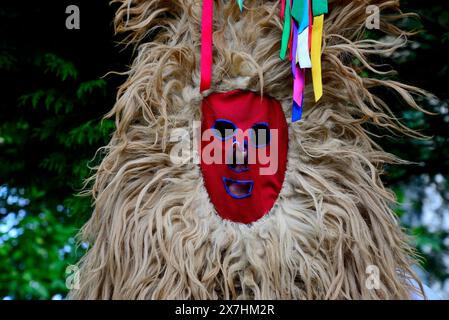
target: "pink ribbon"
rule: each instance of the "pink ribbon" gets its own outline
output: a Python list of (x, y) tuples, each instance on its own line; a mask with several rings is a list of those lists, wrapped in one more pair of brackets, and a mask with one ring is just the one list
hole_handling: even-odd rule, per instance
[(295, 22), (293, 24), (293, 34), (292, 45), (293, 47), (292, 52), (293, 58), (291, 63), (293, 78), (293, 97), (292, 118), (292, 122), (300, 120), (302, 115), (303, 94), (305, 81), (305, 70), (300, 68), (296, 62), (296, 52), (298, 48), (298, 28)]
[(281, 11), (280, 16), (282, 20), (284, 18), (285, 10), (285, 0), (281, 0)]
[(212, 45), (213, 25), (213, 0), (204, 0), (203, 3), (202, 15), (201, 36), (201, 71), (200, 92), (209, 89), (211, 87), (212, 75), (213, 51)]

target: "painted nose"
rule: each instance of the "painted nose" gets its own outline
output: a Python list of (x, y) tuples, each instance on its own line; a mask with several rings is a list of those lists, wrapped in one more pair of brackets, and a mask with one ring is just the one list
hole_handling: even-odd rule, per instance
[(237, 142), (239, 141), (234, 141), (232, 145), (232, 151), (231, 149), (232, 158), (230, 162), (229, 163), (229, 168), (234, 171), (236, 172), (240, 172), (245, 171), (249, 169), (248, 162), (248, 147), (246, 141), (243, 143)]

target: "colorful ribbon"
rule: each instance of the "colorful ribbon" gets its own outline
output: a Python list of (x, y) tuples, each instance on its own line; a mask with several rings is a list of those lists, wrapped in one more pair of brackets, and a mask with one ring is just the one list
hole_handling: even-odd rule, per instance
[(285, 7), (285, 1), (287, 0), (281, 0), (281, 14), (280, 12), (281, 19), (284, 19)]
[(290, 0), (287, 0), (287, 2), (285, 6), (284, 19), (284, 24), (283, 28), (281, 44), (280, 57), (283, 60), (285, 60), (286, 55), (290, 40), (291, 28), (291, 15)]
[[(328, 13), (328, 0), (281, 0), (281, 10), (280, 14), (283, 21), (283, 27), (280, 54), (280, 59), (285, 60), (288, 51), (293, 77), (293, 98), (292, 123), (301, 119), (304, 97), (305, 79), (306, 69), (311, 69), (315, 101), (318, 102), (323, 94), (321, 56), (324, 19), (324, 14)], [(213, 50), (212, 46), (213, 24), (213, 0), (203, 0), (202, 22), (201, 29), (202, 34), (201, 43), (201, 71), (200, 92), (211, 88), (212, 76)], [(236, 0), (241, 12), (243, 9), (243, 0)]]
[(200, 78), (201, 76), (200, 87), (200, 92), (203, 92), (211, 87), (212, 75), (213, 51), (212, 45), (213, 27), (213, 0), (204, 0), (203, 3), (202, 13), (201, 38), (201, 71)]
[(238, 4), (241, 12), (243, 9), (243, 0), (237, 0), (237, 1)]
[(293, 60), (292, 58), (291, 63), (293, 78), (293, 102), (292, 121), (296, 121), (301, 118), (303, 97), (303, 89), (305, 80), (304, 77), (305, 75), (299, 67), (297, 63), (298, 49), (298, 27), (294, 22), (293, 26), (292, 45), (292, 54)]
[(326, 0), (313, 0), (312, 3), (312, 9), (313, 15), (314, 17), (329, 13), (328, 12), (328, 1)]
[[(306, 69), (312, 69), (312, 78), (315, 100), (318, 101), (322, 96), (323, 92), (321, 70), (321, 50), (322, 36), (324, 21), (324, 14), (328, 12), (328, 0), (290, 0), (286, 1), (281, 1), (281, 16), (284, 20), (280, 56), (283, 61), (285, 59), (287, 48), (291, 48), (292, 56), (293, 92), (292, 123), (301, 119), (304, 95)], [(293, 24), (293, 33), (289, 32)]]
[(319, 101), (323, 94), (322, 82), (321, 59), (321, 55), (322, 37), (324, 20), (324, 16), (323, 14), (313, 18), (312, 37), (311, 53), (312, 55), (312, 74), (313, 86), (314, 90), (315, 102)]

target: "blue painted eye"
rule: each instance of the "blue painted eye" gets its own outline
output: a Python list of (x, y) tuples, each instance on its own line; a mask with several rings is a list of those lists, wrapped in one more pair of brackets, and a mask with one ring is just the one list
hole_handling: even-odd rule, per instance
[(216, 120), (212, 128), (214, 130), (214, 134), (215, 136), (223, 141), (228, 139), (234, 136), (235, 134), (236, 127), (231, 121), (223, 119), (219, 119), (217, 120)]
[(270, 132), (269, 127), (267, 123), (261, 122), (262, 123), (257, 123), (252, 126), (250, 132), (250, 137), (251, 143), (254, 147), (259, 148), (266, 146), (270, 144)]

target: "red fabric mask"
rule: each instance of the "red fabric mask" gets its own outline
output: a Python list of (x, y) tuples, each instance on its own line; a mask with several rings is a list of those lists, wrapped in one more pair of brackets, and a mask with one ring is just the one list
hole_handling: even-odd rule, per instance
[(258, 220), (270, 211), (279, 195), (284, 179), (286, 167), (288, 143), (288, 131), (284, 113), (279, 102), (275, 99), (248, 91), (236, 90), (224, 93), (214, 93), (203, 99), (202, 105), (201, 144), (201, 168), (207, 191), (214, 206), (219, 215), (224, 219), (247, 224)]

